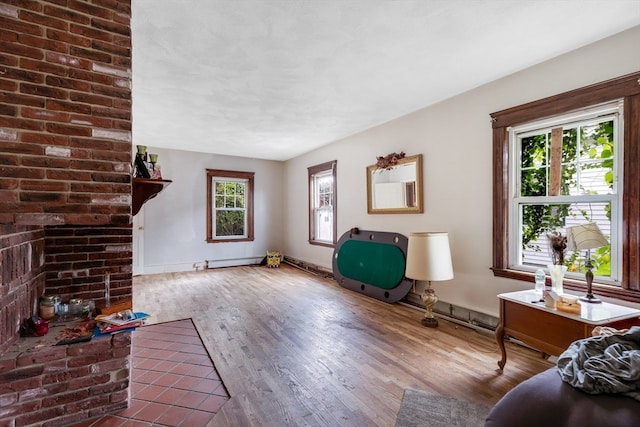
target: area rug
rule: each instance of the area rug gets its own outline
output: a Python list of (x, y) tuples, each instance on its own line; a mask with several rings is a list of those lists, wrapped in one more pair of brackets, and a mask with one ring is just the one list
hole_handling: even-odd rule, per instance
[(405, 389), (395, 427), (483, 427), (489, 409), (482, 405), (466, 401), (422, 391), (410, 389)]

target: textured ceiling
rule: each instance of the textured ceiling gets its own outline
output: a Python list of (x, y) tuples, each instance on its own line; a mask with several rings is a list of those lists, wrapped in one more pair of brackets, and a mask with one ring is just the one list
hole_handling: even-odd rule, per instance
[(278, 160), (285, 160), (406, 114), (592, 42), (640, 24), (640, 0), (279, 0), (132, 0), (134, 143), (158, 147)]

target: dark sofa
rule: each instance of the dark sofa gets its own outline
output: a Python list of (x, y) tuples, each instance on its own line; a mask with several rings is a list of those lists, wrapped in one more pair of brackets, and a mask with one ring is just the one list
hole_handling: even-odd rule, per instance
[(591, 427), (623, 427), (640, 426), (640, 402), (628, 396), (613, 394), (600, 394), (594, 395), (588, 394), (562, 381), (556, 367), (547, 370), (521, 383), (506, 394), (490, 411), (485, 422), (485, 427), (558, 427), (562, 426)]

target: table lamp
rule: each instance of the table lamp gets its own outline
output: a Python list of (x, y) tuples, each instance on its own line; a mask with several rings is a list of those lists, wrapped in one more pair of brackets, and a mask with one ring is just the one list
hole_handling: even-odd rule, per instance
[(440, 281), (454, 279), (449, 242), (448, 233), (444, 232), (417, 232), (410, 234), (408, 238), (407, 257), (405, 276), (415, 281), (418, 280), (429, 282), (421, 297), (426, 309), (425, 317), (421, 320), (423, 325), (429, 327), (437, 327), (438, 323), (433, 314), (433, 307), (438, 299), (431, 285), (431, 281)]
[(586, 261), (585, 266), (586, 270), (585, 277), (587, 285), (587, 294), (579, 299), (582, 301), (592, 303), (599, 303), (602, 301), (593, 295), (592, 290), (593, 275), (592, 270), (593, 267), (590, 256), (590, 250), (608, 245), (609, 243), (595, 223), (588, 223), (566, 228), (567, 244), (567, 248), (576, 251), (586, 250)]

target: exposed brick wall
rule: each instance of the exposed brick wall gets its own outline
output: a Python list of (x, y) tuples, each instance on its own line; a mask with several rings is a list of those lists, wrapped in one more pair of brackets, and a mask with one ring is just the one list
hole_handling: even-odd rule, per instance
[[(31, 364), (17, 356), (13, 367), (6, 361), (7, 353), (22, 341), (16, 339), (20, 322), (37, 312), (37, 299), (43, 292), (60, 294), (66, 299), (73, 297), (101, 300), (104, 296), (106, 279), (109, 283), (114, 300), (131, 297), (131, 36), (130, 32), (131, 0), (0, 0), (0, 229), (2, 282), (0, 308), (0, 424), (13, 419), (17, 425), (63, 425), (77, 415), (97, 414), (127, 406), (128, 372), (118, 364), (131, 353), (129, 344), (121, 349), (92, 353), (84, 366), (72, 351), (91, 352), (97, 343), (72, 345), (62, 354), (60, 348), (42, 349), (44, 356)], [(105, 375), (102, 368), (117, 364), (117, 386), (112, 391), (114, 374)], [(76, 373), (90, 370), (87, 376)], [(23, 390), (13, 390), (22, 383)]]
[(105, 291), (108, 286), (112, 303), (120, 299), (132, 299), (132, 225), (125, 226), (71, 226), (45, 227), (45, 234), (47, 292), (60, 295), (63, 301), (72, 298), (93, 299), (98, 306), (104, 303)]
[[(67, 236), (62, 247), (59, 240), (52, 238), (48, 242), (54, 253), (47, 257), (47, 288), (64, 296), (91, 297), (104, 296), (105, 278), (111, 281), (112, 295), (125, 297), (131, 295), (131, 63), (130, 0), (48, 0), (0, 0), (0, 224), (44, 226), (54, 238), (59, 232), (63, 236), (71, 230), (63, 228), (70, 225), (76, 226), (74, 240)], [(93, 236), (86, 226), (100, 225)], [(7, 323), (2, 320), (3, 331)]]
[(131, 64), (130, 0), (55, 1), (13, 0), (0, 0), (0, 205), (0, 222), (31, 225), (92, 224), (129, 224), (131, 217)]
[(2, 281), (0, 285), (0, 299), (2, 303), (0, 307), (0, 354), (6, 351), (17, 339), (21, 322), (33, 314), (39, 297), (43, 293), (45, 286), (45, 278), (44, 231), (41, 227), (5, 225), (0, 224), (0, 274)]
[(81, 421), (96, 416), (122, 409), (128, 407), (131, 342), (131, 333), (127, 332), (108, 337), (96, 338), (89, 342), (58, 346), (33, 346), (25, 350), (16, 346), (0, 357), (0, 426), (60, 426)]

